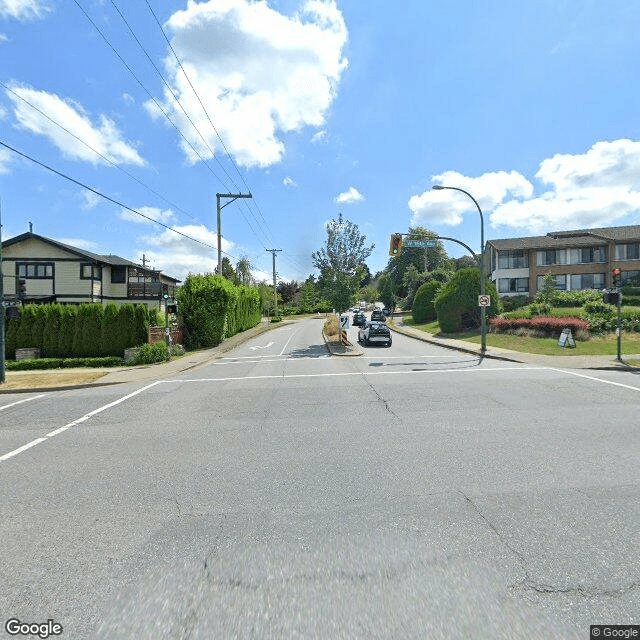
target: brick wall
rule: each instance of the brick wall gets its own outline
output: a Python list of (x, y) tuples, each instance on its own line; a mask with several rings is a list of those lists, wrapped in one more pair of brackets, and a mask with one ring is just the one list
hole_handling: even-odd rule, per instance
[[(158, 341), (165, 339), (165, 327), (149, 327), (149, 335), (148, 342), (152, 344)], [(182, 344), (182, 329), (178, 328), (171, 328), (171, 338), (173, 344)]]

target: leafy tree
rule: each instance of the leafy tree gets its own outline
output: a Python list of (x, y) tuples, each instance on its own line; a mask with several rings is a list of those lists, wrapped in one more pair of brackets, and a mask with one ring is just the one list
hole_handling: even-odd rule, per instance
[[(453, 333), (479, 326), (481, 316), (478, 304), (478, 296), (480, 292), (480, 274), (479, 269), (464, 269), (454, 273), (451, 279), (441, 287), (434, 301), (437, 316), (442, 332), (447, 333)], [(485, 293), (491, 296), (491, 305), (487, 310), (487, 317), (500, 313), (501, 303), (495, 285), (485, 276)]]
[(550, 304), (553, 298), (556, 291), (556, 281), (554, 275), (547, 273), (543, 278), (542, 285), (540, 289), (536, 294), (535, 301), (538, 302)]
[(392, 278), (388, 273), (384, 273), (378, 280), (378, 299), (382, 301), (386, 306), (393, 310), (395, 306), (396, 297), (395, 292), (395, 287)]
[[(403, 247), (401, 254), (390, 258), (385, 271), (389, 273), (393, 280), (397, 296), (403, 298), (409, 294), (403, 282), (405, 273), (412, 264), (418, 272), (431, 271), (438, 269), (450, 267), (450, 261), (443, 247), (441, 242), (437, 242), (437, 246), (432, 248), (413, 248)], [(413, 239), (437, 239), (437, 234), (422, 227), (409, 227), (409, 237)]]
[[(238, 278), (236, 272), (230, 260), (226, 255), (222, 259), (222, 276), (236, 285)], [(218, 270), (216, 266), (216, 274)]]
[(285, 304), (292, 302), (299, 290), (299, 285), (294, 279), (290, 282), (286, 282), (282, 281), (277, 284), (276, 290), (282, 299)]
[(250, 286), (254, 285), (254, 279), (251, 273), (252, 266), (250, 262), (248, 257), (242, 256), (238, 261), (236, 265), (236, 278), (238, 283)]
[(451, 259), (452, 266), (455, 271), (467, 268), (476, 268), (479, 266), (477, 261), (473, 257), (469, 255), (463, 255), (462, 257), (456, 258)]
[(363, 288), (362, 288), (359, 294), (360, 298), (365, 301), (370, 303), (374, 303), (378, 298), (378, 291), (377, 287), (372, 284), (370, 284)]
[(434, 305), (434, 300), (442, 284), (435, 280), (429, 280), (420, 286), (416, 292), (412, 307), (412, 316), (415, 323), (423, 323), (431, 321), (435, 319), (437, 314)]
[(341, 312), (348, 308), (354, 300), (364, 276), (362, 266), (373, 251), (374, 245), (366, 246), (366, 237), (360, 233), (358, 225), (342, 218), (342, 213), (338, 219), (331, 220), (326, 226), (327, 238), (323, 247), (312, 254), (313, 265), (320, 271), (319, 283), (322, 296), (328, 300), (334, 308)]

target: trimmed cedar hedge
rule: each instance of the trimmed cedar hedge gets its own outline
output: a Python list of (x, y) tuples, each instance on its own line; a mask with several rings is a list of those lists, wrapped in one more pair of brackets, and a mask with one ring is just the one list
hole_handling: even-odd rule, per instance
[(259, 289), (242, 285), (236, 286), (222, 276), (210, 274), (189, 274), (178, 292), (178, 311), (183, 330), (184, 343), (187, 348), (206, 348), (216, 346), (226, 338), (257, 325), (261, 320), (261, 305)]
[(542, 332), (554, 337), (559, 336), (564, 328), (570, 328), (574, 334), (580, 331), (588, 332), (589, 326), (588, 321), (574, 317), (557, 317), (537, 316), (533, 318), (489, 318), (489, 328), (496, 332), (505, 332), (515, 330), (520, 328), (524, 328)]
[(75, 306), (58, 304), (34, 305), (26, 305), (20, 308), (20, 317), (6, 321), (5, 345), (5, 357), (12, 360), (15, 356), (15, 350), (21, 348), (36, 348), (41, 350), (43, 357), (58, 358), (79, 357), (122, 356), (125, 348), (137, 346), (146, 342), (150, 316), (155, 317), (155, 312), (150, 312), (145, 305), (124, 304), (118, 307), (112, 303), (105, 307), (98, 303)]

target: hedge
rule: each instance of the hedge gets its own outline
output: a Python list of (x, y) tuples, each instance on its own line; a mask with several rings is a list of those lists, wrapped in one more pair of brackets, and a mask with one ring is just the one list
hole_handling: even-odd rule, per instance
[(6, 369), (10, 371), (34, 370), (64, 368), (87, 367), (106, 367), (121, 366), (125, 363), (122, 358), (112, 357), (102, 357), (98, 358), (71, 358), (67, 359), (59, 358), (49, 358), (27, 359), (16, 361), (6, 361)]
[(490, 318), (489, 323), (490, 329), (496, 332), (504, 332), (511, 331), (522, 328), (533, 330), (553, 336), (559, 336), (564, 328), (569, 328), (575, 333), (581, 330), (585, 332), (589, 330), (589, 323), (583, 319), (572, 317), (565, 317), (561, 318), (542, 316), (538, 316), (533, 318)]
[(15, 350), (22, 348), (38, 348), (45, 357), (82, 357), (123, 356), (124, 349), (146, 343), (149, 318), (145, 305), (135, 305), (141, 310), (136, 310), (132, 304), (125, 304), (118, 308), (113, 305), (104, 306), (98, 303), (77, 306), (56, 304), (38, 305), (26, 305), (20, 308), (20, 317), (7, 322), (5, 338), (5, 357), (12, 360), (15, 356)]
[(189, 274), (178, 292), (178, 304), (179, 320), (182, 326), (185, 346), (189, 348), (204, 348), (216, 346), (225, 338), (255, 326), (261, 321), (261, 304), (259, 290), (245, 285), (236, 286), (222, 276), (210, 274)]
[(418, 324), (428, 322), (436, 319), (437, 315), (434, 305), (435, 298), (442, 284), (436, 280), (430, 280), (422, 284), (417, 290), (412, 305), (412, 317), (414, 322)]

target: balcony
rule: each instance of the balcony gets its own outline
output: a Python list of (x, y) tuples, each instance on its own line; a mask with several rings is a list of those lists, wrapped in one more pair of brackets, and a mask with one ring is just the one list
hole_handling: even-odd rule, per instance
[(145, 298), (158, 299), (164, 294), (162, 283), (158, 282), (136, 282), (127, 284), (127, 298)]

